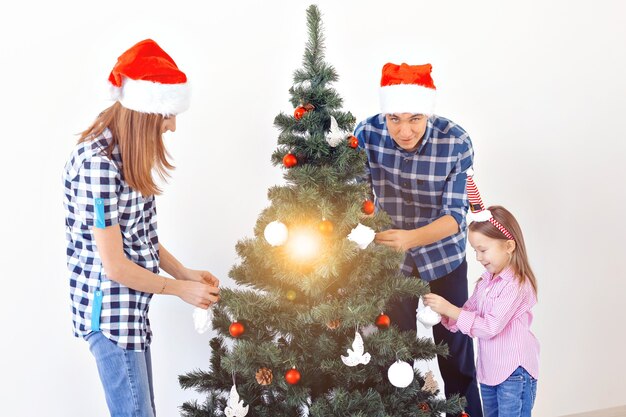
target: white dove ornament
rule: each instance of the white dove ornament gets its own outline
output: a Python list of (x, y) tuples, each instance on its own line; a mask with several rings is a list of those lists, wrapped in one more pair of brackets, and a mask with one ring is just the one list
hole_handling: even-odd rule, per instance
[(243, 417), (247, 415), (249, 406), (247, 404), (244, 408), (243, 404), (243, 400), (239, 401), (239, 395), (236, 389), (236, 385), (233, 385), (230, 392), (229, 398), (227, 402), (227, 406), (224, 410), (225, 415), (228, 417)]
[(331, 147), (335, 147), (345, 140), (347, 136), (346, 132), (339, 129), (338, 124), (335, 118), (331, 116), (330, 132), (328, 134), (326, 138), (327, 141)]
[(364, 353), (364, 347), (363, 340), (358, 330), (355, 334), (355, 338), (352, 344), (352, 349), (347, 349), (348, 356), (340, 356), (344, 364), (351, 367), (356, 365), (361, 364), (365, 365), (369, 363), (371, 357), (369, 353)]

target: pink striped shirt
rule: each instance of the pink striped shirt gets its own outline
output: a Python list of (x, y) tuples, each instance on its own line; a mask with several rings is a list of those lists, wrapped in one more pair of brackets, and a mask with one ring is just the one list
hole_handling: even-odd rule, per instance
[(457, 321), (442, 316), (442, 324), (452, 332), (460, 331), (478, 339), (477, 377), (479, 382), (491, 386), (500, 384), (508, 378), (519, 365), (525, 368), (533, 378), (538, 379), (539, 357), (539, 342), (530, 330), (533, 316), (530, 310), (538, 301), (531, 285), (527, 280), (521, 287), (511, 268), (506, 268), (494, 278), (490, 272), (484, 272), (472, 295), (464, 305)]

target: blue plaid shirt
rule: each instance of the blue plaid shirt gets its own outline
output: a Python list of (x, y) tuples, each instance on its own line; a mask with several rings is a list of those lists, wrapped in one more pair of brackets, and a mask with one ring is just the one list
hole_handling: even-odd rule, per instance
[(152, 294), (134, 290), (108, 278), (97, 250), (92, 230), (96, 222), (95, 199), (101, 198), (104, 208), (104, 227), (119, 224), (125, 256), (136, 264), (155, 273), (159, 273), (159, 247), (157, 231), (155, 196), (145, 197), (130, 187), (123, 178), (121, 168), (121, 154), (116, 146), (110, 159), (105, 151), (112, 139), (111, 133), (107, 128), (99, 137), (76, 145), (66, 164), (63, 175), (65, 195), (64, 201), (67, 248), (67, 264), (69, 271), (70, 294), (75, 336), (87, 336), (91, 331), (94, 293), (99, 286), (103, 293), (102, 311), (100, 317), (100, 330), (109, 339), (125, 350), (144, 351), (151, 341), (152, 334), (148, 314)]
[(459, 266), (465, 257), (466, 237), (466, 216), (468, 205), (466, 190), (466, 171), (473, 165), (473, 150), (470, 138), (462, 128), (451, 121), (439, 116), (429, 116), (426, 130), (417, 150), (412, 152), (405, 151), (394, 142), (387, 130), (385, 114), (379, 114), (366, 119), (357, 126), (355, 134), (359, 142), (359, 147), (365, 149), (368, 159), (368, 179), (372, 185), (377, 208), (385, 210), (393, 220), (394, 228), (408, 230), (424, 226), (445, 215), (451, 215), (459, 225), (459, 232), (432, 244), (409, 249), (402, 265), (402, 272), (409, 276), (416, 267), (421, 278), (428, 282), (446, 275)]

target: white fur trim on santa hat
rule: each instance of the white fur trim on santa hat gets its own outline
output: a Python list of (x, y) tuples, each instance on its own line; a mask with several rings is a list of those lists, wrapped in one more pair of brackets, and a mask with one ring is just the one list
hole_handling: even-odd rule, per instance
[(141, 80), (133, 80), (125, 77), (122, 86), (118, 88), (111, 85), (111, 99), (119, 101), (126, 108), (144, 113), (159, 114), (166, 116), (171, 115), (176, 115), (188, 109), (190, 102), (191, 89), (189, 83), (169, 84), (164, 84)]
[(385, 114), (400, 113), (407, 113), (432, 115), (434, 110), (436, 94), (436, 90), (418, 85), (414, 84), (397, 84), (388, 86), (380, 87), (380, 95), (381, 113)]
[(483, 210), (478, 212), (474, 212), (468, 211), (468, 216), (470, 221), (482, 222), (487, 221), (492, 218), (492, 213), (488, 210)]

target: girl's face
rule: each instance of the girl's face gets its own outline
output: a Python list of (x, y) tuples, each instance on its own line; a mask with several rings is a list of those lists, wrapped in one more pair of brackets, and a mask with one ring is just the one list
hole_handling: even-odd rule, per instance
[(472, 247), (476, 253), (476, 258), (485, 268), (489, 272), (495, 276), (501, 272), (510, 262), (512, 254), (515, 249), (515, 242), (511, 240), (496, 239), (488, 237), (481, 233), (474, 231), (469, 231), (468, 239)]
[(176, 128), (176, 116), (169, 116), (164, 118), (161, 127), (161, 133), (165, 133), (169, 131), (174, 132), (175, 132)]

